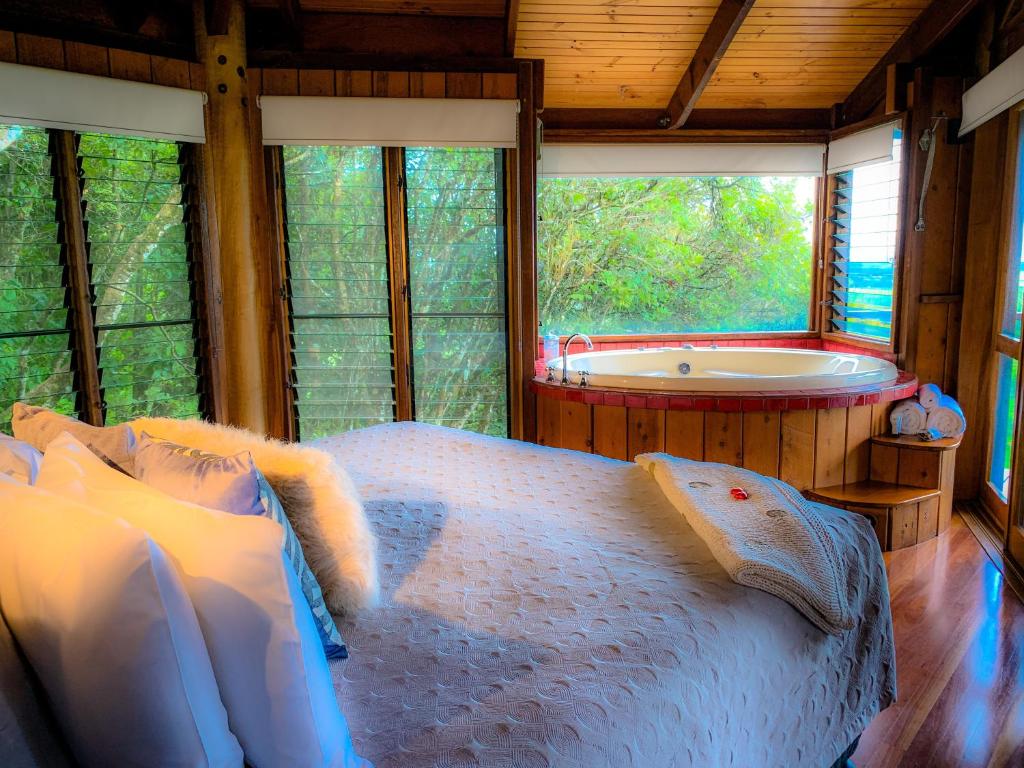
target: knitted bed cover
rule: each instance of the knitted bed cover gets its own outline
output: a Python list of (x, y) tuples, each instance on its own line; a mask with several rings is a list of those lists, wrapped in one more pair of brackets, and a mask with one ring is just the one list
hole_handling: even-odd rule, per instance
[[(855, 625), (846, 597), (847, 586), (835, 540), (815, 509), (796, 489), (776, 479), (728, 465), (687, 460), (659, 453), (638, 455), (634, 461), (649, 471), (667, 498), (684, 517), (735, 583), (765, 591), (786, 601), (825, 633), (839, 634)], [(734, 488), (742, 488), (749, 498), (738, 499), (730, 492)]]

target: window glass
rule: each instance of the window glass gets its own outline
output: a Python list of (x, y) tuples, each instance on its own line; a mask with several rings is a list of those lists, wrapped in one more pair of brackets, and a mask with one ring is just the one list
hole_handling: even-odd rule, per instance
[(998, 354), (994, 428), (992, 432), (991, 459), (989, 474), (990, 483), (1004, 500), (1008, 498), (1016, 415), (1018, 383), (1018, 361), (1002, 354)]
[(1022, 310), (1024, 310), (1024, 131), (1022, 131), (1018, 149), (1017, 176), (1015, 194), (1015, 208), (1011, 225), (1010, 248), (1011, 267), (1007, 274), (1006, 291), (1003, 307), (1002, 332), (1013, 339), (1020, 340), (1022, 328)]
[(379, 148), (283, 146), (287, 228), (288, 288), (291, 311), (292, 373), (299, 438), (309, 439), (394, 420), (394, 395), (382, 157)]
[(862, 167), (836, 175), (834, 214), (835, 227), (832, 246), (833, 279), (831, 288), (832, 326), (835, 330), (885, 342), (891, 341), (896, 247), (898, 238), (902, 134), (896, 130), (891, 161)]
[(65, 272), (59, 236), (47, 133), (44, 129), (0, 124), (0, 431), (10, 433), (11, 405), (18, 400), (46, 406), (67, 414), (76, 413), (76, 391), (69, 331)]
[(176, 417), (200, 416), (200, 404), (196, 317), (179, 158), (180, 146), (173, 142), (85, 133), (79, 137), (79, 160), (89, 256), (100, 380), (104, 402), (105, 424), (116, 424), (142, 415)]
[(661, 177), (653, 178), (547, 178), (539, 180), (538, 309), (543, 333), (633, 334), (719, 332), (804, 331), (809, 328), (815, 183), (814, 178), (724, 177)]
[(488, 149), (431, 148), (406, 150), (407, 208), (413, 354), (414, 408), (416, 420), (503, 436), (508, 433), (507, 376), (505, 220), (501, 152)]

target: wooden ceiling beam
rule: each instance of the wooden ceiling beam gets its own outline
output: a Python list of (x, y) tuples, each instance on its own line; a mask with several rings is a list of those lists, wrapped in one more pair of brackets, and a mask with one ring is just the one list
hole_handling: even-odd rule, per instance
[[(382, 58), (428, 59), (495, 57), (504, 51), (506, 32), (505, 19), (497, 17), (399, 15), (303, 12), (297, 17), (302, 34), (301, 45), (303, 52), (321, 51), (341, 55), (368, 55)], [(251, 61), (257, 61), (264, 52), (287, 53), (295, 48), (282, 24), (279, 10), (250, 7), (247, 16), (247, 34)]]
[(520, 0), (506, 0), (505, 22), (506, 26), (506, 30), (505, 47), (504, 51), (505, 55), (511, 57), (515, 55), (516, 39), (520, 4)]
[(668, 104), (659, 126), (667, 129), (679, 129), (687, 120), (742, 23), (754, 4), (754, 0), (722, 0)]
[[(698, 109), (691, 112), (686, 124), (687, 128), (706, 130), (728, 130), (748, 128), (754, 130), (777, 129), (799, 129), (828, 130), (831, 126), (831, 109)], [(656, 128), (663, 111), (658, 109), (626, 108), (546, 108), (542, 116), (546, 130), (592, 130), (597, 131), (621, 129), (636, 130), (650, 130)]]
[(921, 58), (948, 36), (983, 0), (936, 0), (918, 16), (847, 97), (838, 110), (842, 124), (850, 124), (865, 118), (886, 95), (887, 70), (891, 64), (909, 64)]

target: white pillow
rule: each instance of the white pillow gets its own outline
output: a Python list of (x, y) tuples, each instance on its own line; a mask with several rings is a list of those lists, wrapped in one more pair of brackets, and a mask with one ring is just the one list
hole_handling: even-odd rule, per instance
[(127, 424), (105, 427), (93, 426), (70, 416), (60, 414), (48, 408), (17, 402), (12, 406), (12, 431), (15, 438), (26, 442), (45, 453), (50, 442), (61, 434), (67, 432), (86, 445), (109, 465), (114, 466), (127, 473), (132, 475), (133, 454), (135, 447), (135, 435)]
[(177, 500), (110, 468), (67, 433), (49, 444), (36, 485), (105, 509), (147, 532), (168, 554), (177, 567), (197, 613), (232, 729), (242, 746), (247, 762), (258, 768), (313, 766), (367, 766), (353, 751), (347, 724), (338, 707), (324, 652), (294, 572), (283, 558), (281, 526), (264, 517), (232, 515)]
[(27, 485), (0, 482), (0, 601), (5, 619), (43, 685), (77, 760), (84, 765), (105, 767), (115, 765), (241, 766), (243, 757), (238, 742), (231, 733), (196, 616), (176, 570), (158, 546), (141, 530), (95, 509)]
[(30, 444), (0, 433), (0, 474), (8, 476), (27, 484), (34, 484), (42, 454)]

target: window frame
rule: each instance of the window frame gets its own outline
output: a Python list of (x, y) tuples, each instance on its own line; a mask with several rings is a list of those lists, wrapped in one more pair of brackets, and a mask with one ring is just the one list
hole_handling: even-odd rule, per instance
[[(772, 331), (729, 331), (620, 334), (587, 334), (592, 341), (601, 344), (615, 343), (642, 346), (649, 345), (656, 346), (661, 343), (683, 343), (713, 340), (730, 341), (754, 341), (816, 339), (821, 337), (821, 314), (818, 310), (821, 302), (821, 253), (823, 238), (823, 230), (820, 224), (826, 185), (824, 176), (816, 176), (814, 180), (814, 192), (813, 196), (815, 209), (812, 215), (811, 242), (811, 274), (809, 279), (808, 328), (804, 330)], [(541, 320), (538, 315), (537, 337), (536, 344), (539, 349), (546, 331), (541, 325)], [(535, 283), (532, 287), (535, 297), (539, 290), (540, 270), (538, 265)], [(563, 344), (569, 336), (560, 333), (559, 344)], [(539, 251), (539, 237), (536, 244)]]
[[(1024, 564), (1024, 450), (1021, 445), (1024, 404), (1020, 401), (1024, 392), (1024, 342), (1003, 331), (1003, 324), (1009, 299), (1009, 282), (1011, 278), (1019, 279), (1022, 255), (1012, 247), (1024, 234), (1024, 217), (1018, 220), (1017, 214), (1024, 210), (1024, 101), (1010, 108), (1009, 128), (1007, 132), (1004, 186), (999, 243), (999, 268), (996, 278), (996, 290), (992, 310), (992, 333), (986, 366), (988, 386), (985, 402), (983, 471), (980, 492), (981, 502), (1004, 529), (1006, 546), (1017, 563)], [(998, 381), (1000, 355), (1018, 362), (1018, 377), (1008, 495), (1005, 501), (991, 482), (990, 476), (994, 450), (993, 439), (997, 429), (998, 409)]]
[[(106, 411), (103, 394), (89, 255), (89, 246), (82, 192), (83, 177), (78, 158), (79, 134), (70, 130), (45, 128), (50, 144), (53, 192), (59, 228), (58, 241), (66, 271), (66, 301), (72, 360), (71, 366), (77, 389), (75, 416), (86, 423), (96, 426), (104, 426)], [(197, 375), (200, 416), (207, 418), (219, 415), (221, 382), (217, 381), (219, 324), (212, 322), (211, 295), (216, 293), (217, 277), (212, 271), (210, 223), (208, 215), (201, 150), (195, 145), (178, 142), (181, 174), (182, 204), (185, 211), (185, 244), (189, 263), (196, 345)]]
[[(405, 148), (376, 146), (382, 157), (390, 322), (392, 340), (393, 384), (395, 396), (394, 422), (415, 420), (411, 298), (406, 183)], [(293, 373), (293, 360), (291, 338), (292, 320), (288, 287), (287, 215), (285, 205), (284, 153), (281, 145), (264, 146), (263, 156), (266, 172), (268, 204), (273, 253), (271, 275), (275, 322), (281, 331), (273, 345), (282, 362), (281, 397), (284, 404), (284, 440), (295, 441), (300, 438)], [(507, 437), (522, 439), (523, 405), (515, 363), (523, 339), (517, 299), (511, 291), (517, 290), (519, 255), (516, 227), (509, 225), (516, 220), (511, 201), (517, 199), (517, 174), (510, 171), (517, 167), (517, 149), (502, 149), (498, 190), (504, 215), (505, 297)]]
[(818, 246), (819, 285), (818, 324), (821, 339), (886, 355), (896, 355), (903, 321), (902, 282), (905, 253), (908, 189), (911, 153), (908, 142), (908, 115), (905, 111), (877, 116), (831, 132), (830, 141), (885, 123), (899, 121), (904, 141), (900, 162), (899, 200), (897, 206), (897, 224), (894, 263), (892, 318), (889, 342), (883, 342), (859, 335), (831, 329), (832, 305), (828, 298), (834, 274), (834, 265), (829, 253), (830, 244), (836, 229), (833, 212), (836, 201), (836, 174), (830, 174), (825, 177), (821, 222), (821, 235)]

